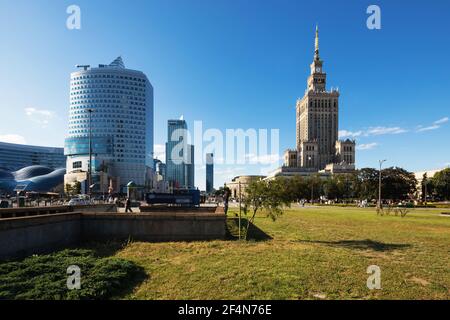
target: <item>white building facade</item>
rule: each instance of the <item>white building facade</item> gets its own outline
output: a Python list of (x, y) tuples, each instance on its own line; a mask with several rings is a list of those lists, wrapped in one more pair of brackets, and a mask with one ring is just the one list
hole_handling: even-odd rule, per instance
[(65, 144), (65, 153), (67, 157), (66, 176), (66, 183), (71, 183), (75, 179), (79, 180), (89, 169), (89, 138), (91, 134), (92, 166), (92, 183), (98, 183), (97, 191), (104, 191), (105, 187), (121, 191), (128, 182), (132, 181), (139, 186), (144, 186), (153, 164), (153, 88), (144, 72), (126, 69), (120, 56), (109, 65), (100, 65), (94, 69), (89, 66), (78, 66), (81, 70), (71, 73), (70, 86), (70, 96), (69, 129)]

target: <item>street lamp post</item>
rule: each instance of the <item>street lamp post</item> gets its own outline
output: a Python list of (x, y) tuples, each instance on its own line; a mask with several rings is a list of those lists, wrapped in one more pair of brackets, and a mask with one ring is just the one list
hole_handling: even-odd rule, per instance
[[(314, 185), (312, 176), (310, 176), (311, 180), (311, 204), (313, 204), (313, 200), (314, 194), (313, 195), (314, 189), (313, 190), (314, 186)], [(308, 156), (309, 165), (312, 166), (311, 159), (312, 161), (312, 157), (310, 156)]]
[(381, 171), (382, 165), (386, 160), (379, 160), (379, 179), (378, 202), (378, 210), (381, 210)]
[(427, 204), (427, 187), (428, 181), (426, 178), (423, 183), (424, 185), (424, 203), (426, 207)]
[(89, 155), (88, 174), (88, 193), (90, 197), (91, 195), (92, 175), (92, 129), (91, 120), (93, 109), (90, 108), (86, 110), (89, 114)]
[(241, 192), (241, 183), (239, 180), (239, 186), (238, 184), (239, 188), (239, 241), (241, 238), (241, 209), (242, 209), (241, 204), (242, 199)]

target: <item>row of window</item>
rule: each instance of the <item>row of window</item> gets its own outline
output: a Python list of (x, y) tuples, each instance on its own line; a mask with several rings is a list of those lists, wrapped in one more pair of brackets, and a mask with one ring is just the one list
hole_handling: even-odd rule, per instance
[[(93, 112), (91, 118), (93, 122), (97, 121), (99, 117), (100, 118), (117, 118), (119, 114), (121, 118), (132, 118), (141, 120), (145, 120), (145, 112), (139, 111), (119, 110), (101, 111), (97, 112)], [(88, 113), (83, 110), (71, 110), (69, 117), (72, 119), (80, 119), (84, 118), (89, 119)]]
[(117, 79), (130, 80), (140, 82), (146, 82), (146, 79), (135, 77), (125, 76), (121, 75), (117, 75), (98, 73), (100, 74), (88, 74), (77, 76), (72, 78), (72, 80), (94, 79)]
[[(94, 90), (101, 89), (100, 92), (105, 92), (103, 91), (118, 93), (125, 93), (124, 91), (123, 91), (125, 87), (123, 86), (112, 85), (98, 84), (92, 84), (88, 86), (85, 85), (73, 86), (70, 87), (70, 92), (74, 93), (77, 92), (82, 92)], [(140, 92), (144, 92), (147, 90), (145, 89), (140, 88), (136, 88), (133, 90), (128, 90), (126, 93), (135, 95), (144, 95)]]
[[(72, 98), (70, 104), (71, 105), (89, 104), (96, 103), (94, 104), (108, 103), (123, 104), (123, 100), (127, 100), (128, 103), (128, 99), (122, 99), (118, 100), (110, 98), (96, 99), (88, 99), (84, 98), (80, 99), (76, 98)], [(130, 104), (145, 106), (144, 100), (140, 100), (143, 102), (137, 102), (129, 101)]]
[(71, 101), (75, 101), (87, 99), (108, 99), (106, 100), (113, 99), (124, 99), (134, 101), (138, 101), (145, 102), (145, 99), (139, 97), (131, 96), (133, 95), (128, 96), (123, 94), (119, 95), (113, 94), (78, 94), (70, 98)]
[(70, 89), (71, 92), (78, 90), (84, 89), (99, 88), (107, 88), (114, 89), (112, 88), (125, 90), (132, 91), (136, 91), (143, 92), (145, 91), (145, 87), (144, 89), (139, 87), (131, 86), (133, 87), (128, 86), (118, 85), (101, 85), (97, 86), (93, 84), (89, 84), (91, 85), (81, 85), (71, 86)]
[[(144, 111), (137, 109), (143, 109), (141, 108), (135, 107), (131, 107), (126, 109), (122, 108), (110, 108), (112, 109), (106, 108), (97, 107), (93, 110), (96, 111), (92, 113), (92, 118), (104, 117), (108, 117), (108, 115), (116, 113), (119, 114), (128, 114), (126, 115), (132, 114), (141, 115), (145, 115)], [(86, 112), (85, 108), (71, 108), (70, 113), (71, 114), (81, 114), (87, 116), (85, 117), (89, 117), (88, 112)]]
[(134, 110), (145, 111), (146, 109), (145, 107), (135, 106), (127, 106), (125, 107), (122, 105), (75, 105), (70, 107), (70, 110), (81, 110), (92, 109), (95, 111), (101, 110), (104, 112), (110, 112), (115, 109), (123, 110), (125, 109), (130, 110), (128, 109)]
[(353, 151), (353, 147), (351, 146), (343, 146), (343, 151), (346, 152), (352, 152)]
[[(117, 120), (115, 121), (97, 121), (97, 122), (96, 126), (107, 125), (109, 126), (107, 127), (118, 128), (124, 128), (124, 124), (115, 124), (120, 122)], [(141, 126), (145, 126), (144, 122), (138, 121), (126, 121), (127, 124), (130, 124), (125, 126), (125, 128), (138, 129), (143, 127)], [(73, 120), (69, 121), (69, 126), (76, 124), (86, 123), (87, 125), (89, 122), (89, 120)], [(112, 124), (109, 123), (113, 122), (112, 123)]]

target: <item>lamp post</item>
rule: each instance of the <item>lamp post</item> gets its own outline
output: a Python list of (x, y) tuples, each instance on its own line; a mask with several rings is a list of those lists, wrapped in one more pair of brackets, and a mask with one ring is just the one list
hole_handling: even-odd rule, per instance
[(88, 190), (89, 198), (91, 195), (92, 175), (92, 129), (91, 120), (93, 109), (89, 108), (87, 111), (89, 115), (89, 155), (88, 174)]
[(425, 174), (423, 181), (422, 180), (422, 184), (424, 185), (424, 203), (426, 207), (427, 204), (427, 188), (428, 180)]
[(379, 182), (378, 199), (378, 210), (381, 210), (381, 171), (382, 165), (386, 160), (379, 160)]
[(241, 240), (241, 210), (242, 209), (241, 204), (242, 199), (241, 192), (241, 181), (239, 181), (239, 186), (238, 184), (239, 188), (239, 240)]
[[(314, 194), (313, 195), (314, 188), (313, 190), (314, 185), (312, 176), (310, 176), (311, 182), (311, 204), (313, 204), (313, 200)], [(312, 161), (312, 157), (310, 156), (308, 156), (308, 161), (310, 166), (312, 166), (311, 159)]]

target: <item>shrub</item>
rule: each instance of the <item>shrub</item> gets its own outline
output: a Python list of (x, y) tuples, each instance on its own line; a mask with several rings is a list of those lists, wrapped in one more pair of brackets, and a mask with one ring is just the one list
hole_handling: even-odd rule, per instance
[[(47, 255), (36, 255), (17, 261), (0, 263), (0, 299), (41, 299), (50, 300), (73, 299), (106, 299), (118, 294), (129, 286), (137, 279), (138, 275), (143, 275), (143, 270), (132, 262), (117, 258), (97, 258), (93, 250), (81, 249), (68, 249)], [(68, 290), (66, 283), (68, 276), (66, 268), (71, 265), (78, 265), (81, 270), (81, 289), (75, 290)]]

